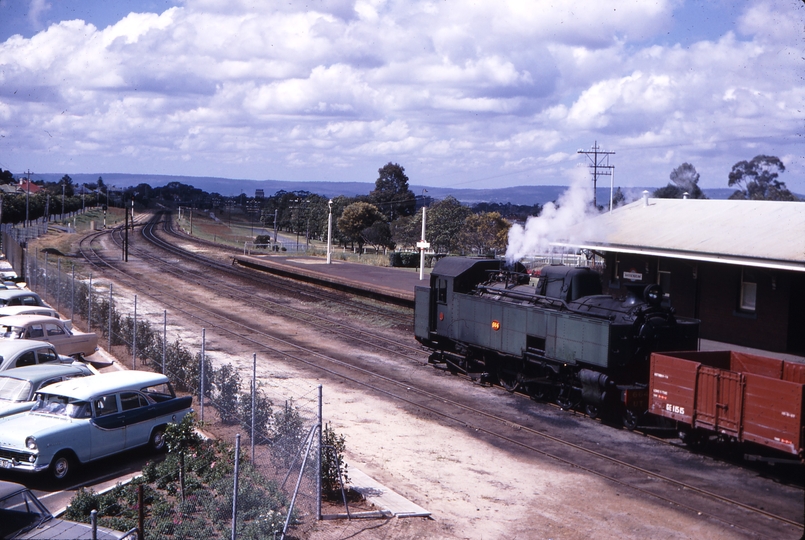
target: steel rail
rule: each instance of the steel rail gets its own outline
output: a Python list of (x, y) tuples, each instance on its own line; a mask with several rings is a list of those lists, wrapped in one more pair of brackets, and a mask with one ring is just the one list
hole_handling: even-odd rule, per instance
[[(409, 394), (413, 392), (419, 395), (499, 423), (511, 429), (550, 441), (630, 470), (709, 499), (796, 527), (802, 527), (801, 523), (767, 511), (669, 477), (629, 463), (622, 460), (562, 439), (481, 410), (430, 392), (408, 382), (403, 383), (381, 374), (271, 335), (220, 315), (214, 315), (227, 322), (227, 326), (212, 323), (216, 327), (224, 329), (231, 333), (231, 325), (235, 324), (247, 331), (249, 335), (236, 334), (238, 338), (306, 365), (313, 369), (325, 372), (383, 394), (461, 425), (497, 438), (597, 476), (635, 491), (678, 506), (699, 514), (701, 510), (694, 507), (628, 483), (604, 473), (511, 437), (467, 422), (465, 418), (456, 417), (442, 410), (425, 405), (421, 400), (415, 400), (389, 391), (324, 366), (320, 363), (272, 346), (251, 336), (260, 336), (331, 364), (381, 380), (385, 383), (402, 388)], [(705, 514), (710, 517), (732, 526), (737, 526), (713, 514)], [(194, 318), (201, 319), (196, 315), (186, 313)], [(740, 526), (748, 532), (758, 533)]]
[[(274, 286), (277, 278), (268, 280), (260, 279), (262, 275), (240, 270), (229, 265), (220, 264), (215, 261), (187, 251), (161, 239), (154, 231), (158, 223), (149, 223), (144, 226), (142, 230), (143, 237), (154, 245), (174, 255), (181, 256), (231, 275)], [(260, 300), (281, 308), (284, 314), (289, 309), (304, 316), (303, 320), (308, 321), (311, 316), (328, 324), (347, 327), (353, 331), (367, 334), (374, 338), (390, 342), (389, 338), (370, 333), (360, 328), (345, 323), (336, 319), (303, 310), (299, 310), (266, 297), (261, 297)], [(327, 299), (355, 310), (369, 313), (373, 315), (391, 316), (403, 321), (407, 325), (411, 325), (412, 315), (407, 315), (404, 319), (398, 314), (385, 310), (368, 309), (363, 305), (357, 306), (353, 303), (346, 303), (341, 296), (329, 295)], [(305, 292), (309, 287), (305, 286), (301, 289), (297, 289), (287, 286), (288, 279), (282, 279), (282, 283), (286, 283), (284, 289), (293, 294), (303, 294), (311, 297), (316, 301), (322, 301), (321, 289), (315, 288), (316, 294)], [(420, 347), (415, 347), (399, 342), (394, 342), (395, 345), (420, 354), (424, 351)], [(240, 289), (216, 282), (217, 288), (228, 290), (233, 293), (240, 294)], [(164, 261), (144, 253), (143, 255), (164, 265)], [(166, 271), (176, 274), (168, 265)], [(169, 222), (164, 222), (163, 227), (169, 226)], [(298, 281), (293, 283), (299, 286)]]
[[(269, 273), (249, 271), (242, 268), (223, 264), (213, 259), (207, 258), (172, 244), (155, 234), (145, 239), (152, 243), (156, 242), (162, 247), (171, 252), (199, 262), (208, 266), (214, 266), (223, 272), (257, 281), (288, 291), (289, 293), (307, 295), (317, 302), (326, 299), (338, 303), (344, 304), (343, 295), (328, 292), (325, 288), (311, 286), (307, 284), (276, 276)], [(163, 222), (163, 232), (174, 239), (219, 250), (222, 245), (179, 232), (173, 228), (172, 213), (163, 212), (169, 218)], [(357, 306), (352, 301), (349, 306), (371, 313), (394, 319), (402, 324), (411, 324), (412, 316), (408, 314), (402, 315), (394, 310), (362, 304)], [(225, 246), (226, 251), (237, 253), (233, 248)]]
[[(294, 308), (267, 298), (261, 298), (257, 301), (243, 298), (240, 301), (258, 308), (265, 310), (264, 302), (276, 306), (275, 315), (293, 318), (307, 325), (329, 333), (336, 333), (338, 328), (362, 336), (350, 338), (372, 349), (406, 358), (418, 364), (424, 363), (425, 357), (421, 347), (416, 347), (396, 341), (386, 336), (361, 329), (337, 320)], [(104, 233), (87, 236), (89, 244), (82, 241), (79, 245), (79, 250), (85, 260), (98, 266), (104, 266), (130, 279), (137, 279), (136, 284), (129, 283), (130, 287), (141, 290), (148, 287), (142, 283), (138, 276), (132, 276), (118, 265), (105, 260), (93, 250), (88, 254), (86, 245), (91, 247), (92, 241)], [(176, 272), (168, 263), (139, 250), (132, 251), (139, 256), (144, 255), (144, 259), (157, 263), (164, 267), (164, 272), (174, 275), (186, 282), (193, 279), (188, 272)], [(198, 316), (177, 307), (177, 302), (187, 302), (186, 298), (161, 292), (162, 299), (146, 292), (145, 294), (160, 302), (170, 305), (176, 310), (200, 320)], [(227, 288), (233, 296), (243, 295), (242, 289), (226, 286), (214, 280), (217, 290)], [(200, 309), (213, 316), (220, 316), (216, 311), (194, 305), (194, 309)], [(202, 282), (196, 281), (198, 285), (208, 287), (209, 278), (202, 277)], [(233, 324), (239, 324), (251, 331), (255, 331), (251, 327), (232, 321)], [(412, 356), (398, 349), (403, 349), (418, 355)], [(120, 234), (120, 230), (111, 231), (113, 237)], [(171, 301), (165, 301), (164, 296), (170, 297)], [(180, 255), (183, 251), (176, 253)]]

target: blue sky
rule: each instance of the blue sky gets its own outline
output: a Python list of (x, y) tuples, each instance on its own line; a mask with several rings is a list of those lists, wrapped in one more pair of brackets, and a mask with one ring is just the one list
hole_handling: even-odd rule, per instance
[(322, 0), (308, 3), (236, 0), (68, 0), (0, 0), (0, 168), (55, 173), (143, 173), (257, 179), (374, 182), (379, 167), (390, 161), (403, 164), (412, 183), (461, 188), (567, 183), (587, 171), (585, 158), (576, 152), (596, 142), (612, 155), (618, 186), (665, 186), (673, 169), (686, 161), (697, 167), (704, 188), (725, 187), (732, 164), (759, 154), (778, 155), (788, 168), (780, 178), (793, 190), (804, 194), (803, 137), (805, 4), (798, 0), (778, 0), (745, 2), (660, 0), (607, 3), (582, 0), (571, 3), (543, 1)]

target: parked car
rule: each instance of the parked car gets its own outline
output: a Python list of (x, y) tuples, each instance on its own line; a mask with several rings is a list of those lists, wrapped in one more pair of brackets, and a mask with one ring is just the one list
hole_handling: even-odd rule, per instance
[(87, 376), (95, 374), (87, 365), (77, 362), (73, 364), (61, 364), (55, 363), (34, 365), (7, 370), (0, 373), (0, 418), (6, 417), (16, 414), (29, 411), (35, 403), (35, 393), (42, 388), (55, 383), (74, 378)]
[(68, 328), (72, 329), (72, 321), (70, 320), (60, 318), (60, 314), (53, 308), (48, 306), (36, 306), (19, 305), (15, 306), (6, 306), (0, 307), (0, 318), (9, 316), (22, 315), (41, 315), (59, 319), (63, 321)]
[(75, 466), (137, 447), (148, 445), (155, 450), (162, 450), (165, 445), (164, 431), (169, 423), (179, 422), (191, 411), (192, 397), (177, 397), (167, 377), (157, 373), (141, 371), (115, 371), (53, 384), (41, 390), (31, 411), (8, 418), (0, 424), (0, 468), (26, 472), (49, 471), (54, 479), (60, 480), (69, 476)]
[(59, 354), (76, 357), (88, 356), (97, 351), (98, 339), (96, 333), (82, 333), (67, 327), (64, 321), (50, 317), (38, 315), (18, 315), (0, 318), (0, 338), (7, 339), (27, 339), (45, 341), (53, 344)]
[(24, 486), (16, 483), (5, 481), (0, 481), (0, 538), (7, 539), (87, 539), (96, 538), (100, 540), (108, 540), (128, 538), (137, 538), (134, 534), (124, 533), (98, 526), (94, 536), (92, 526), (85, 523), (79, 523), (55, 518), (45, 506)]
[(39, 295), (31, 291), (17, 288), (18, 289), (6, 289), (0, 290), (0, 306), (5, 306), (24, 305), (49, 307), (39, 296)]
[(17, 368), (39, 364), (51, 363), (72, 364), (75, 360), (71, 357), (58, 354), (54, 345), (43, 341), (23, 339), (0, 339), (0, 372), (10, 369)]

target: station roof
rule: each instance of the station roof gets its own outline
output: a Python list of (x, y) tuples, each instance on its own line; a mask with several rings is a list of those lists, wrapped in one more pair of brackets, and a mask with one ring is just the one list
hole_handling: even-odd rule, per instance
[(799, 271), (805, 272), (805, 202), (727, 200), (673, 199), (651, 199), (643, 199), (598, 216), (580, 226), (581, 234), (577, 231), (568, 237), (583, 239), (573, 242), (553, 242), (555, 246), (586, 249), (597, 251), (630, 253)]

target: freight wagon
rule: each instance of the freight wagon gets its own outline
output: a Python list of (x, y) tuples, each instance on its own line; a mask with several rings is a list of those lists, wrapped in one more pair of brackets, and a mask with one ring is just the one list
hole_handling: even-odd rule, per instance
[(804, 458), (805, 434), (803, 430), (803, 406), (805, 402), (805, 364), (797, 363), (733, 351), (701, 352), (651, 353), (649, 388), (649, 413), (676, 421), (686, 443), (695, 446), (713, 438), (729, 441), (753, 443)]

